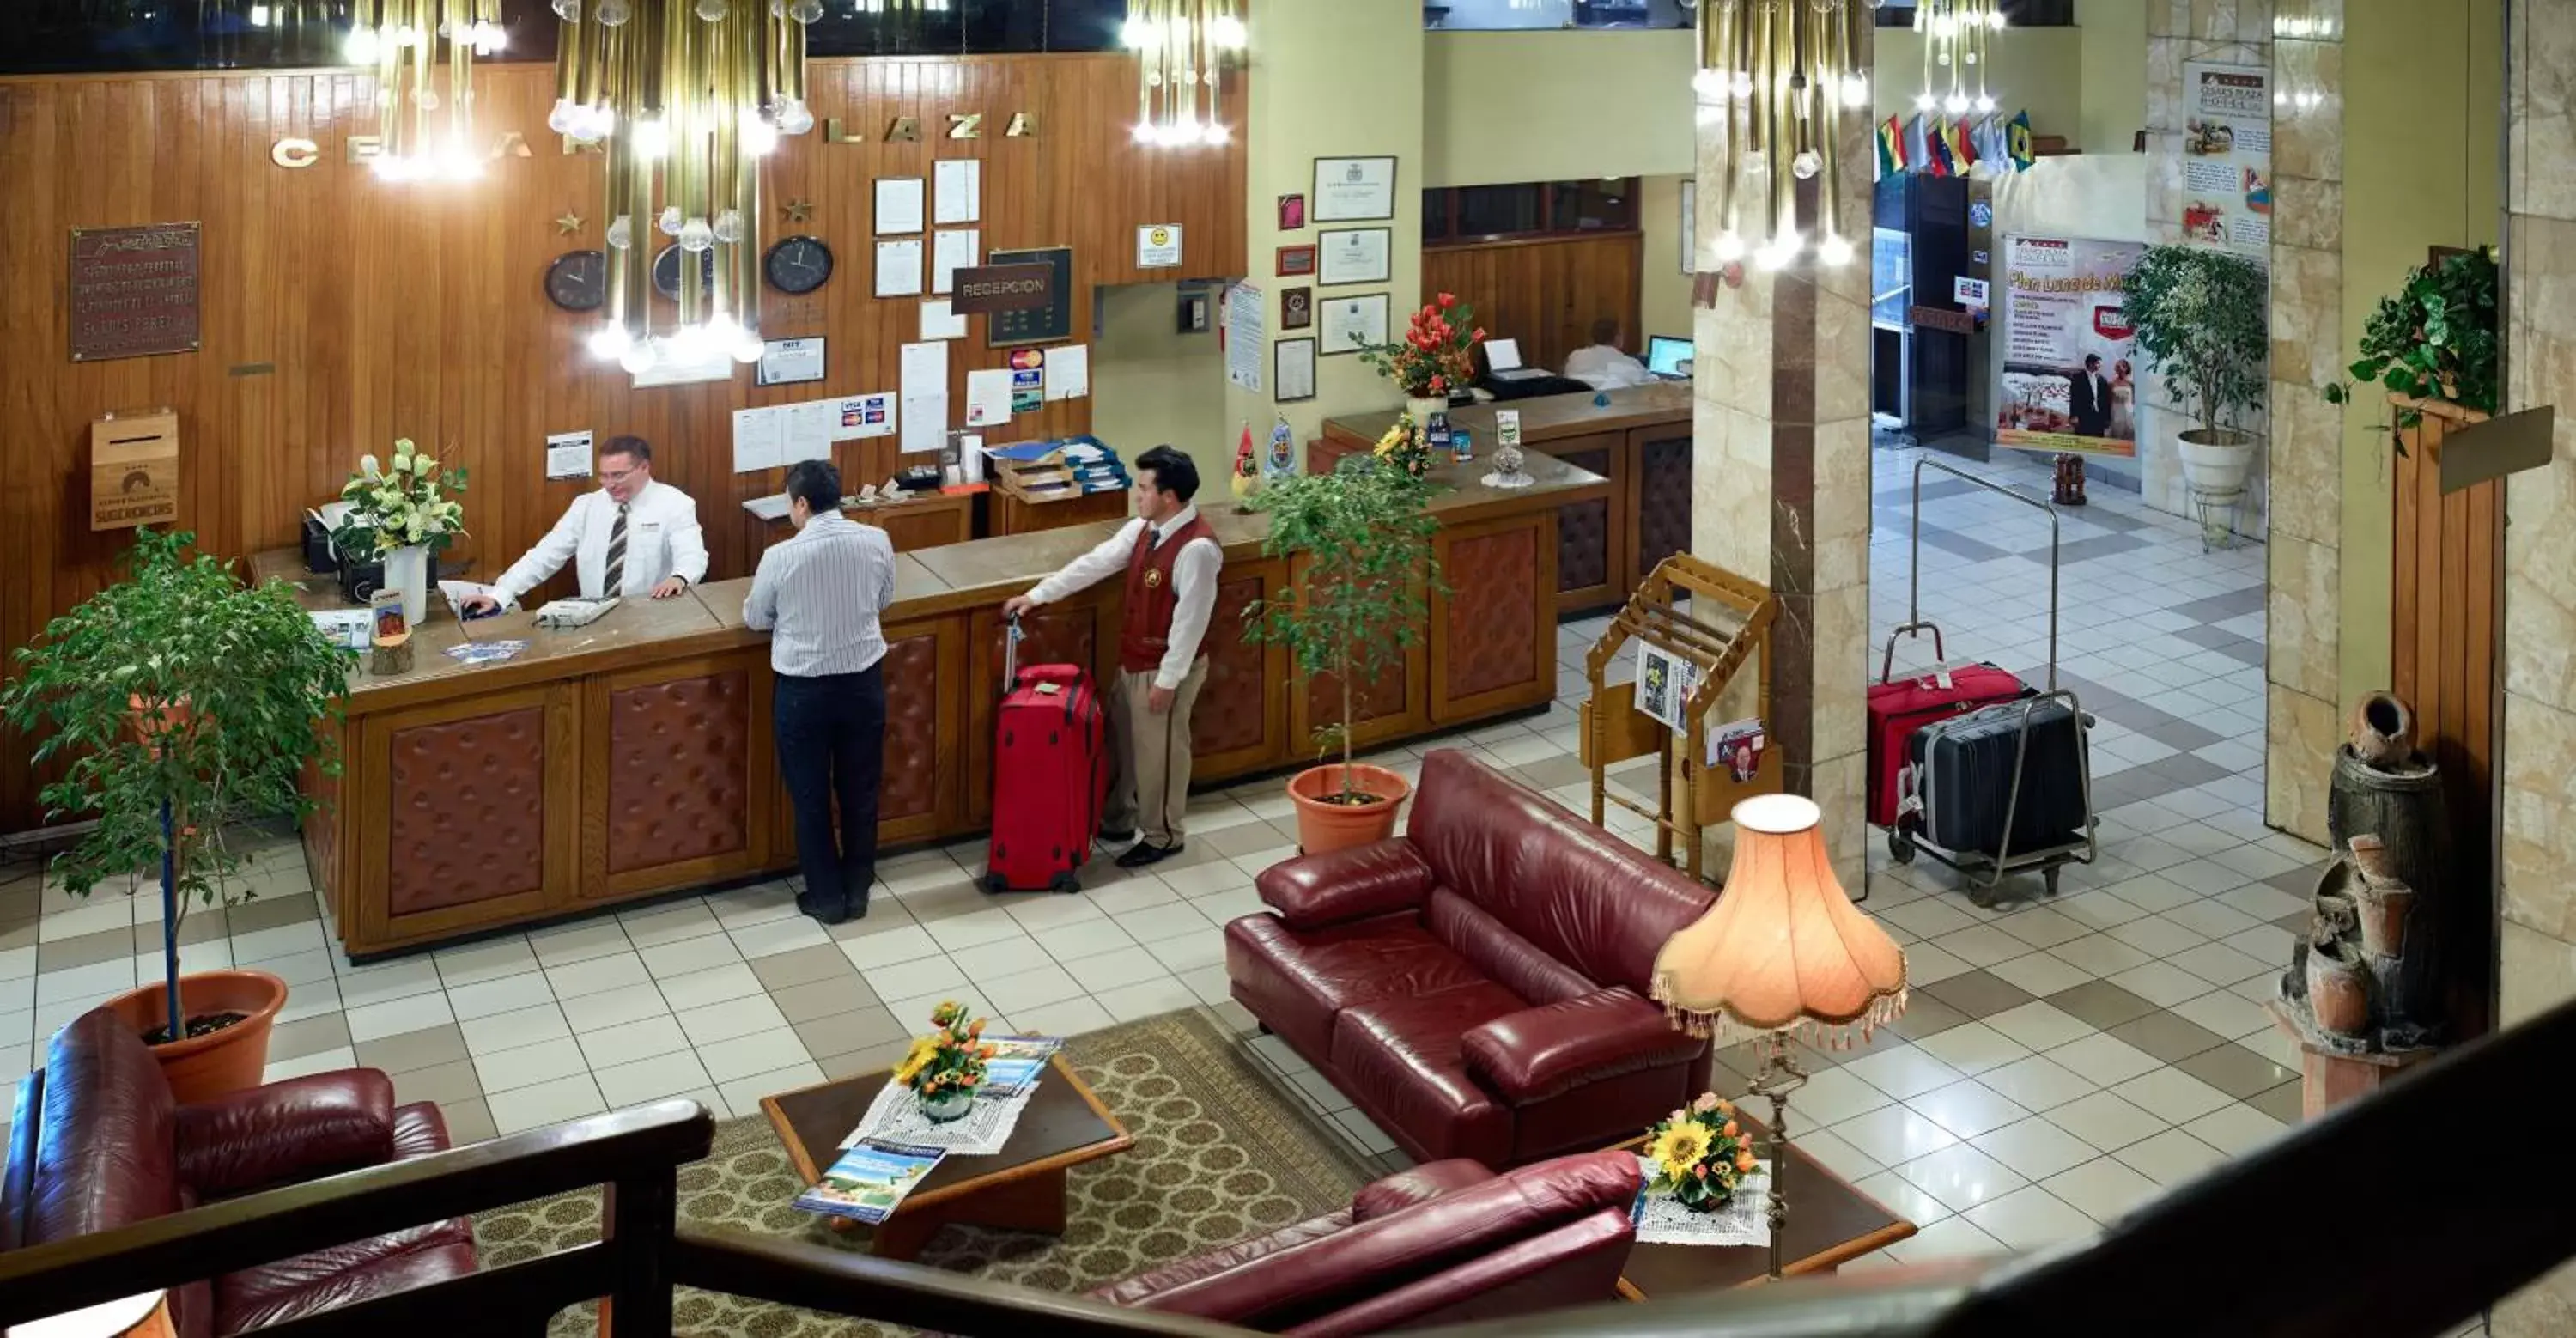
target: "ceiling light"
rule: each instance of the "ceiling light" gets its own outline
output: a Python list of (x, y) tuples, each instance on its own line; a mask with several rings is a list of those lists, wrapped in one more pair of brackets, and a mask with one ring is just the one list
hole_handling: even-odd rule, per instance
[(1129, 13), (1121, 31), (1123, 44), (1140, 56), (1138, 124), (1134, 139), (1140, 145), (1177, 147), (1228, 142), (1221, 96), (1222, 73), (1228, 64), (1242, 65), (1249, 31), (1238, 11), (1240, 0), (1129, 0)]

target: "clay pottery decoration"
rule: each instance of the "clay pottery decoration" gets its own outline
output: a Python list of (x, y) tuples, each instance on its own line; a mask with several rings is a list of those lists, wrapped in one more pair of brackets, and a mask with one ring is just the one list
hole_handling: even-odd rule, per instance
[(2388, 885), (2402, 882), (2384, 845), (2376, 835), (2355, 835), (2350, 841), (2350, 859), (2365, 885)]
[(1310, 856), (1369, 844), (1391, 838), (1402, 802), (1410, 795), (1410, 787), (1401, 776), (1385, 768), (1357, 763), (1350, 768), (1351, 786), (1364, 800), (1356, 805), (1336, 802), (1345, 789), (1341, 764), (1314, 767), (1293, 776), (1286, 786), (1297, 815), (1301, 850)]
[[(149, 1046), (176, 1100), (183, 1104), (206, 1101), (261, 1085), (275, 1019), (287, 1000), (288, 986), (281, 978), (263, 970), (225, 970), (188, 973), (179, 979), (184, 1014), (191, 1022), (212, 1015), (238, 1013), (241, 1019), (223, 1028)], [(140, 1036), (167, 1025), (166, 983), (156, 980), (142, 988), (112, 997), (104, 1004)]]
[(2363, 946), (2366, 952), (2377, 958), (2394, 958), (2402, 955), (2405, 947), (2407, 918), (2415, 900), (2415, 892), (2401, 884), (2374, 885), (2366, 883), (2354, 898)]
[(2394, 769), (2405, 764), (2414, 753), (2415, 719), (2410, 708), (2392, 693), (2380, 692), (2369, 696), (2356, 706), (2351, 721), (2351, 744), (2356, 755), (2366, 765), (2383, 769)]
[(2358, 964), (2343, 958), (2341, 945), (2333, 942), (2313, 943), (2307, 956), (2307, 980), (2309, 1001), (2318, 1027), (2327, 1033), (2357, 1039), (2366, 1032), (2370, 1015), (2367, 976)]

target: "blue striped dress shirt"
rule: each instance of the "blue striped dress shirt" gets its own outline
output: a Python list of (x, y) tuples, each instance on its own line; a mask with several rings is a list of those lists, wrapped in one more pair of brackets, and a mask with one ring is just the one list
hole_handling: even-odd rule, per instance
[(805, 677), (858, 673), (876, 664), (887, 652), (880, 619), (895, 597), (894, 552), (884, 530), (851, 521), (836, 511), (814, 517), (800, 532), (764, 552), (743, 610), (748, 627), (772, 632), (771, 658), (774, 671), (782, 676)]

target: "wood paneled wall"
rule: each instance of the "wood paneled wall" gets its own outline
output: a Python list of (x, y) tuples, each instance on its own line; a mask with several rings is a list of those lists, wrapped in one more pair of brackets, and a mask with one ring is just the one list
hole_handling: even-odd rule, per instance
[(1489, 337), (1517, 338), (1525, 364), (1560, 370), (1567, 355), (1589, 343), (1592, 323), (1604, 317), (1620, 320), (1631, 351), (1642, 351), (1641, 313), (1642, 232), (1535, 239), (1424, 248), (1422, 285), (1426, 293), (1450, 292), (1471, 303)]
[[(919, 338), (919, 301), (873, 299), (872, 180), (929, 174), (935, 158), (983, 159), (983, 248), (1074, 247), (1074, 341), (1089, 342), (1093, 285), (1245, 273), (1245, 139), (1239, 124), (1228, 148), (1155, 152), (1130, 145), (1137, 66), (1123, 55), (815, 61), (811, 105), (863, 142), (828, 143), (823, 126), (782, 146), (764, 180), (768, 240), (803, 231), (826, 239), (839, 262), (832, 282), (807, 299), (766, 293), (765, 334), (829, 339), (826, 382), (757, 389), (747, 367), (726, 383), (642, 390), (581, 347), (597, 316), (561, 313), (543, 297), (542, 276), (555, 255), (603, 245), (601, 159), (565, 153), (543, 125), (553, 95), (550, 66), (490, 66), (476, 75), (484, 130), (525, 134), (530, 156), (496, 159), (483, 180), (463, 187), (383, 184), (345, 155), (373, 82), (348, 71), (0, 79), (0, 181), (8, 182), (13, 218), (0, 243), (0, 647), (16, 646), (105, 581), (128, 536), (86, 530), (88, 424), (103, 412), (151, 405), (177, 409), (184, 441), (181, 521), (212, 551), (240, 554), (293, 542), (302, 509), (333, 496), (358, 456), (407, 435), (471, 470), (464, 555), (487, 580), (540, 535), (585, 485), (543, 482), (542, 439), (551, 432), (635, 433), (655, 443), (657, 476), (698, 497), (716, 579), (749, 573), (763, 536), (737, 502), (778, 490), (780, 473), (733, 474), (729, 414), (734, 408), (897, 388), (899, 344)], [(67, 255), (71, 228), (202, 221), (202, 353), (76, 365), (66, 355)], [(24, 741), (0, 735), (0, 831), (37, 821)], [(975, 316), (951, 350), (952, 419), (961, 420), (965, 372), (1005, 363)], [(1180, 223), (1186, 259), (1181, 271), (1134, 268), (1136, 227)], [(1089, 429), (1090, 401), (1073, 399), (1014, 420), (1011, 437), (1052, 436)], [(893, 472), (893, 437), (838, 448), (851, 487)], [(271, 162), (270, 146), (284, 135), (317, 140), (322, 160), (294, 171)], [(946, 140), (949, 113), (982, 112), (982, 138)], [(885, 143), (890, 123), (919, 117), (921, 142)], [(807, 224), (788, 225), (782, 207), (800, 197), (815, 205)], [(1034, 116), (1036, 135), (1005, 138), (1012, 115)], [(578, 234), (560, 236), (555, 219), (571, 211), (585, 220)]]

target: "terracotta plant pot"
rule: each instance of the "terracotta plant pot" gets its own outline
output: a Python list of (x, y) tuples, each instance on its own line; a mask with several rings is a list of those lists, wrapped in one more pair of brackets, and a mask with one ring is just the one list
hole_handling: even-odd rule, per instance
[(1353, 805), (1326, 801), (1325, 797), (1338, 795), (1344, 787), (1341, 764), (1311, 768), (1294, 776), (1285, 787), (1297, 810), (1301, 851), (1307, 854), (1325, 853), (1385, 840), (1392, 835), (1402, 801), (1410, 794), (1410, 787), (1400, 775), (1378, 766), (1354, 763), (1350, 768), (1353, 787), (1379, 801)]
[(2368, 1030), (2370, 1011), (2367, 978), (2360, 965), (2330, 954), (2342, 951), (2330, 945), (2312, 945), (2307, 957), (2308, 997), (2319, 1029), (2345, 1037), (2360, 1037)]
[(2352, 713), (2350, 740), (2355, 754), (2365, 765), (2391, 770), (2404, 764), (2413, 756), (2416, 724), (2412, 710), (2391, 692), (2377, 692), (2363, 699)]
[(2366, 883), (2355, 895), (2355, 904), (2363, 946), (2366, 952), (2376, 957), (2393, 958), (2403, 954), (2407, 935), (2407, 919), (2415, 898), (2413, 890), (2401, 884), (2375, 885)]
[[(149, 1047), (179, 1103), (203, 1101), (261, 1085), (274, 1021), (287, 998), (287, 984), (274, 974), (252, 970), (223, 970), (182, 975), (180, 983), (183, 1006), (190, 1018), (228, 1012), (242, 1013), (243, 1020), (215, 1032)], [(168, 1023), (164, 983), (157, 982), (111, 999), (105, 1005), (141, 1036)]]

